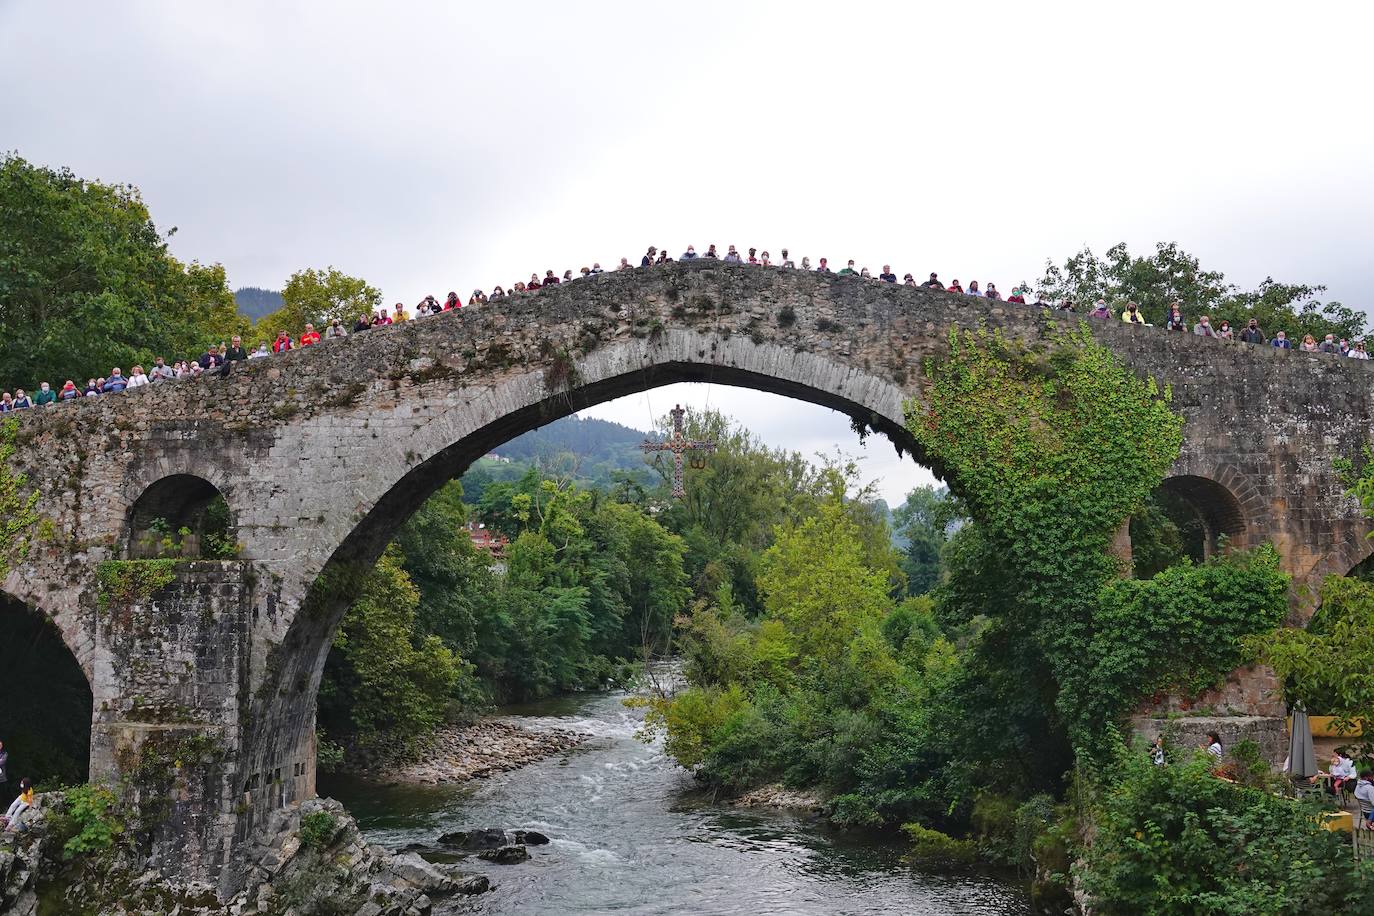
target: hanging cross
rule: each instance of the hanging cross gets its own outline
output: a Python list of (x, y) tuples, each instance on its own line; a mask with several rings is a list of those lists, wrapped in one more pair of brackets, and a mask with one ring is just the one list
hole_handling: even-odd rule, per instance
[(673, 453), (674, 467), (673, 484), (671, 495), (676, 499), (686, 498), (683, 471), (683, 453), (689, 451), (713, 452), (718, 444), (709, 440), (690, 440), (686, 438), (683, 427), (684, 409), (677, 404), (670, 413), (673, 420), (673, 434), (666, 440), (660, 443), (645, 439), (640, 448), (647, 454), (651, 452), (668, 451)]

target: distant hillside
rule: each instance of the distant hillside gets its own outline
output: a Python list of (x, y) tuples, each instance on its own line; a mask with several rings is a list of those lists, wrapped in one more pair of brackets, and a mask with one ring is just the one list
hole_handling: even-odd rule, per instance
[(627, 471), (647, 485), (653, 482), (653, 472), (645, 463), (639, 447), (646, 437), (645, 433), (617, 423), (593, 418), (584, 419), (571, 415), (522, 435), (494, 449), (494, 454), (505, 461), (483, 459), (474, 464), (462, 478), (465, 502), (476, 503), (488, 483), (519, 479), (531, 465), (536, 465), (553, 474), (569, 476), (585, 484), (609, 487), (618, 473)]
[(255, 321), (264, 316), (278, 310), (283, 303), (281, 292), (254, 287), (245, 287), (235, 291), (234, 296), (239, 313)]

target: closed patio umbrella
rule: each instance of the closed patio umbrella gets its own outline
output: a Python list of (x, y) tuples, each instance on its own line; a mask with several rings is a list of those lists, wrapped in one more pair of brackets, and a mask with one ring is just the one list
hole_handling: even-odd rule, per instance
[(1309, 718), (1304, 708), (1299, 706), (1292, 710), (1289, 749), (1289, 762), (1290, 776), (1295, 780), (1305, 781), (1318, 773)]

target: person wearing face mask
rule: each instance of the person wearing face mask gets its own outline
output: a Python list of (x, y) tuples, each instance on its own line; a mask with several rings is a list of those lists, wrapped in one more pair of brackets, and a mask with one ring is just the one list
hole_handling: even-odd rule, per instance
[(689, 245), (681, 256), (680, 260), (693, 260), (699, 257), (695, 251), (694, 246)]
[(56, 402), (56, 393), (52, 391), (48, 382), (41, 382), (39, 391), (35, 397), (35, 402), (37, 406), (46, 406)]
[(1250, 318), (1247, 327), (1241, 332), (1240, 338), (1243, 342), (1262, 345), (1267, 341), (1255, 318)]
[(1096, 302), (1093, 309), (1089, 313), (1089, 318), (1104, 319), (1109, 319), (1111, 315), (1110, 311), (1104, 299), (1099, 298)]
[(1121, 315), (1121, 320), (1128, 323), (1143, 325), (1146, 324), (1144, 317), (1137, 304), (1133, 302), (1129, 302), (1126, 308)]

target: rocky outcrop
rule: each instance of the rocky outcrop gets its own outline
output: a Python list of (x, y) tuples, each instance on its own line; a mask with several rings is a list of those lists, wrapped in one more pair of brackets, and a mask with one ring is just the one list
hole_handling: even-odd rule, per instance
[(805, 790), (792, 790), (776, 784), (770, 784), (755, 789), (734, 798), (730, 802), (733, 806), (743, 808), (769, 808), (806, 811), (813, 813), (823, 813), (825, 809), (824, 799), (814, 792)]
[(531, 730), (502, 719), (483, 719), (471, 724), (447, 726), (421, 740), (401, 758), (384, 758), (365, 761), (366, 770), (370, 775), (390, 781), (423, 784), (439, 784), (492, 776), (571, 750), (587, 739), (586, 735), (562, 729)]
[(63, 863), (44, 846), (41, 829), (0, 848), (0, 912), (36, 916), (39, 896), (58, 909), (48, 912), (77, 912), (106, 916), (125, 916), (174, 913), (184, 916), (424, 916), (432, 912), (435, 900), (457, 894), (476, 894), (490, 889), (487, 877), (465, 875), (452, 866), (432, 863), (415, 854), (395, 854), (367, 842), (341, 804), (330, 799), (315, 799), (277, 813), (262, 841), (245, 848), (247, 888), (228, 901), (219, 901), (210, 885), (169, 881), (153, 870), (139, 871), (120, 850)]

